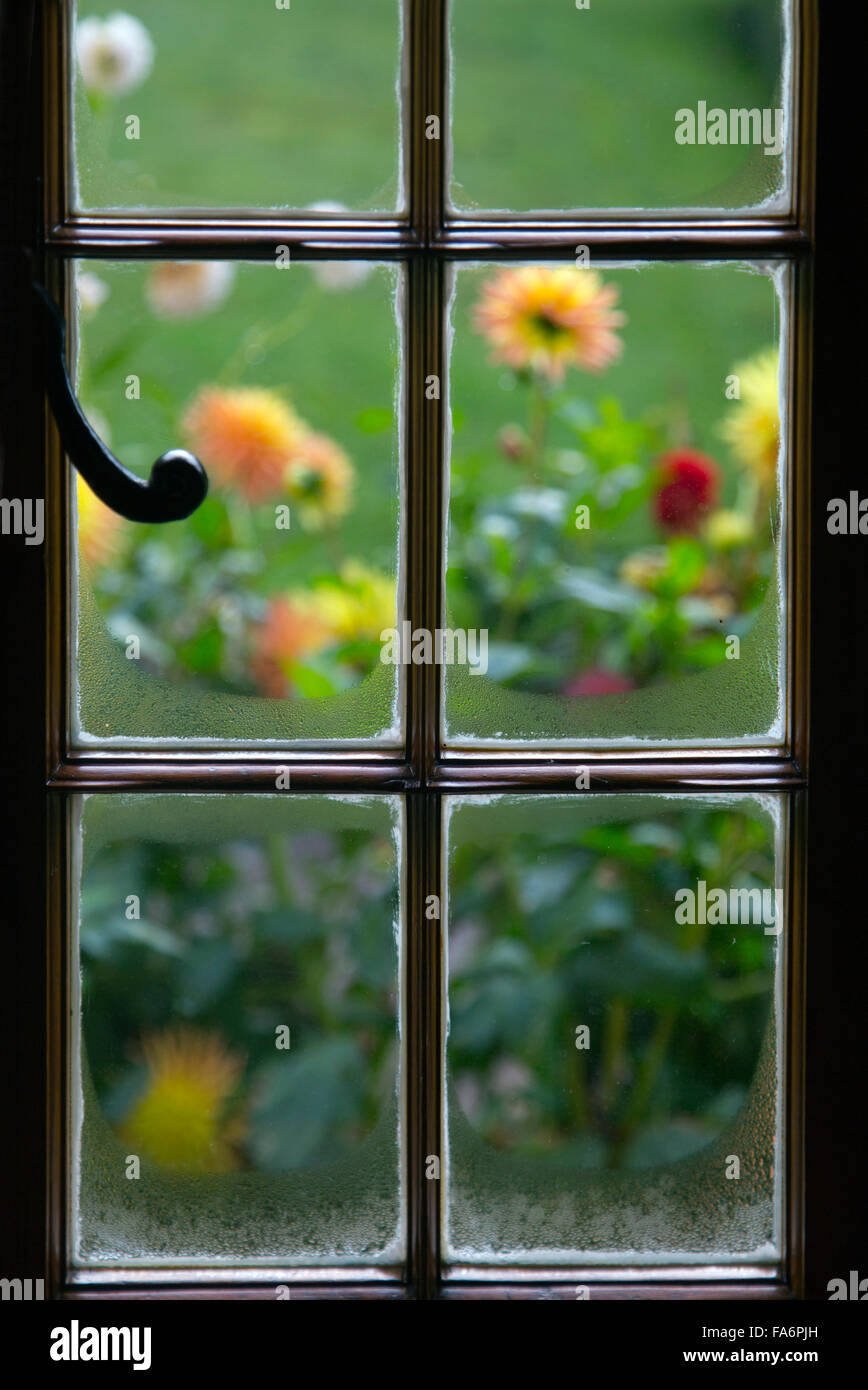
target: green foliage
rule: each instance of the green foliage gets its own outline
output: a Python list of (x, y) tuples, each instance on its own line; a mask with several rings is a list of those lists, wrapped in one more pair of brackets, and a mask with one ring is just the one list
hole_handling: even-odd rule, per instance
[[(766, 825), (742, 812), (687, 810), (649, 820), (615, 821), (572, 833), (569, 827), (498, 836), (494, 847), (459, 839), (452, 858), (449, 1070), (462, 1108), (480, 1134), (497, 1148), (600, 1166), (645, 1166), (701, 1148), (714, 1137), (744, 1096), (753, 1076), (772, 999), (775, 942), (755, 926), (679, 926), (674, 921), (674, 893), (703, 879), (714, 884), (771, 885), (774, 861)], [(580, 1024), (591, 1028), (588, 1049), (576, 1049), (574, 1034)]]
[[(94, 1082), (108, 1116), (122, 1124), (150, 1082), (141, 1058), (142, 1044), (182, 1021), (218, 1039), (242, 1064), (242, 1079), (232, 1107), (240, 1130), (240, 1164), (272, 1172), (335, 1161), (370, 1133), (395, 1086), (397, 961), (394, 935), (395, 887), (388, 869), (392, 849), (376, 835), (348, 831), (184, 849), (156, 840), (106, 846), (85, 878), (81, 910), (84, 1034)], [(132, 893), (141, 900), (141, 918), (128, 920), (125, 905)], [(290, 1048), (277, 1048), (275, 1029), (289, 1027)]]

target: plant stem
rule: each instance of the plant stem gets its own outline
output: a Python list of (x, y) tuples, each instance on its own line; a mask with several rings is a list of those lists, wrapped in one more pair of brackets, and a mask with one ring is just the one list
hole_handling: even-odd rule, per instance
[[(530, 447), (527, 465), (529, 487), (541, 487), (543, 480), (544, 453), (550, 413), (550, 404), (544, 388), (538, 377), (534, 377), (531, 388), (528, 432)], [(527, 524), (524, 546), (513, 571), (513, 599), (506, 612), (500, 635), (501, 640), (510, 641), (514, 636), (522, 611), (518, 592), (520, 583), (532, 560), (541, 527), (539, 515), (534, 515)]]
[(590, 1105), (588, 1087), (587, 1062), (585, 1051), (576, 1048), (575, 1067), (567, 1081), (571, 1089), (572, 1101), (571, 1106), (572, 1118), (576, 1127), (585, 1130), (592, 1128), (594, 1123)]
[(292, 893), (290, 877), (287, 861), (287, 846), (284, 836), (274, 833), (266, 836), (266, 850), (275, 894), (278, 905), (282, 907), (288, 907), (292, 901)]
[(533, 482), (542, 482), (543, 459), (550, 413), (549, 399), (538, 377), (535, 377), (532, 385), (529, 433), (531, 447), (529, 462)]
[(329, 521), (323, 529), (323, 538), (325, 547), (328, 553), (330, 562), (334, 568), (336, 575), (339, 575), (344, 562), (345, 557), (340, 533), (336, 524)]
[[(262, 332), (259, 338), (259, 344), (264, 355), (268, 350), (297, 336), (307, 325), (310, 320), (316, 286), (310, 284), (300, 297), (293, 311), (286, 317)], [(224, 383), (236, 376), (242, 375), (246, 366), (251, 365), (247, 356), (248, 348), (247, 344), (243, 343), (226, 362), (217, 377), (218, 382)]]
[(600, 1097), (603, 1113), (610, 1113), (614, 1108), (618, 1084), (625, 1075), (625, 1059), (630, 1017), (630, 1008), (626, 998), (619, 996), (611, 1000), (607, 1011), (603, 1041), (602, 1076)]
[(673, 1005), (668, 1005), (660, 1011), (651, 1037), (639, 1068), (636, 1080), (622, 1118), (617, 1141), (613, 1147), (614, 1159), (612, 1166), (616, 1166), (646, 1113), (669, 1045), (677, 1016), (677, 1008)]

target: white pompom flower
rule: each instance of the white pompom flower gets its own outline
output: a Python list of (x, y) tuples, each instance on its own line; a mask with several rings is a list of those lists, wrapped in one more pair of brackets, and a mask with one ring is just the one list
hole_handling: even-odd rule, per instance
[(110, 295), (109, 285), (97, 275), (89, 271), (79, 271), (76, 277), (76, 288), (80, 310), (85, 315), (90, 315), (96, 312)]
[(122, 12), (115, 12), (104, 19), (89, 17), (80, 21), (76, 27), (76, 51), (80, 73), (85, 86), (92, 93), (108, 96), (122, 95), (139, 86), (149, 74), (153, 65), (155, 50), (153, 42), (147, 29), (137, 18)]
[(373, 269), (372, 263), (361, 261), (316, 261), (309, 263), (312, 273), (320, 288), (333, 292), (355, 288), (367, 280)]
[(215, 309), (226, 299), (231, 290), (235, 275), (235, 266), (228, 262), (216, 261), (158, 262), (151, 267), (146, 284), (146, 300), (152, 311), (160, 317), (180, 320), (199, 316)]
[[(328, 261), (310, 261), (310, 270), (320, 288), (332, 292), (336, 292), (354, 288), (366, 281), (374, 269), (373, 263), (365, 261), (334, 260)], [(348, 209), (342, 203), (331, 201), (323, 201), (310, 205), (307, 211), (340, 214), (346, 213)]]

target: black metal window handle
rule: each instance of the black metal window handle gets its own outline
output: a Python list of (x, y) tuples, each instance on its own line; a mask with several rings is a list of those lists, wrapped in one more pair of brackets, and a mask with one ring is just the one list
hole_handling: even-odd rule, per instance
[(46, 390), (66, 454), (96, 495), (112, 510), (132, 521), (158, 523), (184, 519), (198, 508), (208, 492), (208, 477), (200, 461), (188, 451), (181, 449), (168, 450), (155, 461), (148, 480), (144, 481), (128, 470), (111, 452), (93, 431), (81, 409), (70, 380), (66, 357), (66, 323), (57, 305), (42, 285), (33, 282), (34, 297), (39, 310), (43, 339), (43, 356)]

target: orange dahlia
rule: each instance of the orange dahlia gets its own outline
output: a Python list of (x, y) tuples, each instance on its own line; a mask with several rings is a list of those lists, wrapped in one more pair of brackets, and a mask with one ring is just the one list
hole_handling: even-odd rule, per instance
[(474, 328), (488, 339), (496, 358), (516, 370), (528, 368), (557, 382), (562, 382), (567, 366), (598, 372), (617, 359), (623, 346), (615, 331), (625, 322), (624, 314), (613, 308), (620, 294), (616, 286), (604, 284), (595, 273), (572, 267), (531, 266), (504, 269), (486, 283), (474, 314)]
[(263, 694), (271, 698), (284, 698), (291, 692), (293, 664), (323, 649), (333, 637), (332, 629), (318, 610), (315, 600), (306, 595), (292, 594), (274, 598), (270, 601), (265, 619), (256, 632), (252, 668), (255, 679)]
[(303, 526), (318, 530), (325, 522), (338, 518), (349, 509), (354, 475), (352, 465), (343, 450), (327, 435), (310, 432), (300, 440), (284, 472), (284, 481), (287, 493), (297, 503)]
[(200, 391), (186, 412), (182, 427), (191, 448), (220, 483), (236, 488), (255, 504), (282, 492), (287, 463), (308, 434), (307, 428), (289, 405), (273, 392), (265, 389), (205, 387)]

